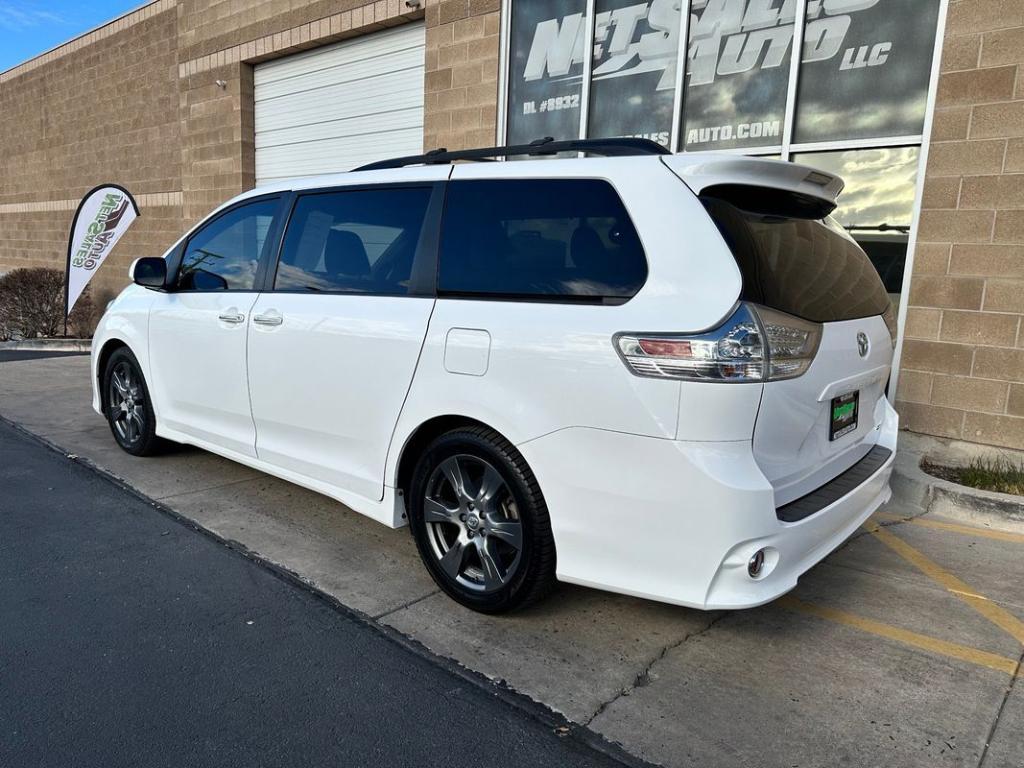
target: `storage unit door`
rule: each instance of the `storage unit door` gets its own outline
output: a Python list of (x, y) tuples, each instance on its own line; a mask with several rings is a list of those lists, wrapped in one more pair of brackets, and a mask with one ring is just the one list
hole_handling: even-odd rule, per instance
[(425, 33), (423, 23), (413, 23), (256, 65), (254, 71), (255, 137), (255, 168), (257, 185), (284, 179), (345, 171), (374, 160), (422, 152), (423, 126)]

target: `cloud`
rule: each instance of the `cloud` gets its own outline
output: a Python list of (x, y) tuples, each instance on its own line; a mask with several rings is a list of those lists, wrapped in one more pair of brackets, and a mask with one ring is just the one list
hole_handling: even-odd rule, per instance
[(48, 24), (65, 24), (67, 19), (42, 7), (38, 3), (25, 0), (0, 0), (0, 29), (17, 32)]
[(794, 161), (840, 175), (847, 184), (839, 198), (839, 207), (834, 215), (844, 225), (874, 226), (884, 223), (892, 225), (910, 225), (915, 193), (919, 151), (916, 147), (837, 151), (794, 155)]

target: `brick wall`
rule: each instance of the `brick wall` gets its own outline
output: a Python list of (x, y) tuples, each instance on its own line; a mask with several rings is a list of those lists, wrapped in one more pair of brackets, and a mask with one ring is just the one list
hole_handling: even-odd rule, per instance
[(112, 180), (126, 185), (137, 197), (143, 214), (93, 283), (96, 300), (103, 303), (124, 285), (126, 265), (138, 255), (159, 255), (181, 229), (181, 156), (178, 131), (176, 17), (174, 3), (163, 0), (69, 45), (65, 51), (49, 54), (0, 76), (0, 145), (4, 166), (0, 178), (0, 270), (36, 266), (64, 266), (69, 226), (79, 200), (92, 186)]
[[(255, 185), (252, 64), (423, 18), (425, 9), (409, 9), (403, 0), (253, 0), (179, 0), (178, 30), (182, 149), (182, 180), (185, 218), (193, 223), (219, 203)], [(426, 0), (423, 4), (428, 9), (439, 0)]]
[(452, 147), (493, 142), (496, 110), (499, 0), (423, 0), (419, 8), (408, 8), (403, 0), (159, 0), (0, 75), (0, 151), (4, 160), (0, 181), (0, 272), (24, 266), (64, 266), (67, 233), (77, 203), (89, 188), (106, 180), (124, 184), (137, 196), (142, 214), (91, 283), (101, 304), (127, 283), (126, 267), (133, 258), (163, 253), (186, 229), (220, 203), (254, 185), (253, 64), (425, 17), (432, 51), (427, 55), (427, 125), (446, 124), (445, 130), (427, 137), (428, 147), (441, 138)]
[(424, 143), (426, 150), (444, 147), (450, 150), (492, 145), (496, 142), (497, 90), (499, 59), (500, 0), (444, 0), (427, 8), (426, 17), (427, 35)]
[(1024, 0), (952, 0), (949, 9), (909, 302), (897, 404), (905, 428), (934, 435), (1024, 449), (1024, 161)]

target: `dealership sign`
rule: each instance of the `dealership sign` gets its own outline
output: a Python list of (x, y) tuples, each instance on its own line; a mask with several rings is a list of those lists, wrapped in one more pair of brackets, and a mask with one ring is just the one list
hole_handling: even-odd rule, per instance
[[(689, 31), (684, 102), (683, 139), (687, 147), (750, 146), (780, 144), (795, 23), (795, 0), (694, 0), (690, 5)], [(801, 75), (827, 81), (832, 101), (841, 98), (844, 90), (859, 94), (868, 82), (876, 84), (876, 104), (860, 104), (860, 108), (885, 108), (892, 97), (916, 100), (919, 87), (927, 87), (938, 0), (808, 0)], [(667, 143), (671, 128), (680, 28), (680, 0), (596, 0), (589, 135), (639, 135)], [(579, 0), (555, 2), (517, 0), (513, 6), (509, 127), (516, 140), (576, 134), (572, 125), (578, 125), (584, 58), (587, 52), (585, 4)], [(816, 107), (830, 111), (832, 104), (821, 103), (812, 86), (802, 108), (812, 123)], [(901, 71), (878, 76), (895, 59)]]
[(87, 194), (80, 204), (72, 223), (68, 248), (66, 286), (66, 316), (70, 315), (72, 309), (93, 276), (117, 242), (139, 215), (135, 200), (127, 190), (117, 185), (108, 184), (96, 187)]

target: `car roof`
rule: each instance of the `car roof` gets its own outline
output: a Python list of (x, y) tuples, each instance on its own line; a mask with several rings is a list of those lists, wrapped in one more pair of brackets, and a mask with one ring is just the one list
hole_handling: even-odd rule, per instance
[[(844, 186), (843, 180), (835, 175), (806, 165), (773, 159), (718, 152), (655, 155), (642, 155), (623, 157), (533, 158), (515, 162), (516, 173), (509, 175), (521, 177), (524, 166), (539, 171), (543, 168), (554, 175), (566, 175), (568, 169), (581, 174), (604, 175), (609, 168), (628, 166), (637, 169), (663, 163), (697, 194), (710, 187), (722, 185), (747, 185), (780, 189), (804, 194), (834, 203)], [(234, 198), (231, 203), (265, 194), (380, 183), (445, 181), (449, 178), (455, 165), (450, 163), (439, 163), (351, 171), (278, 181), (257, 187)], [(505, 164), (487, 162), (488, 177), (501, 176), (499, 168)]]

